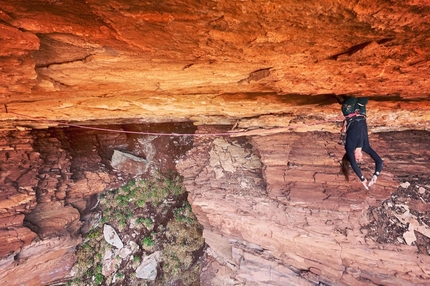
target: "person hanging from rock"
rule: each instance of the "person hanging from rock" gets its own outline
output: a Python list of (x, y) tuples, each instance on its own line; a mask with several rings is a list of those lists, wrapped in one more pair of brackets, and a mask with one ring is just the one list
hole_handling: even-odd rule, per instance
[[(346, 153), (343, 156), (341, 164), (341, 172), (345, 177), (346, 181), (349, 181), (349, 165), (350, 165), (367, 191), (373, 184), (375, 184), (383, 166), (383, 162), (379, 155), (370, 147), (368, 136), (368, 130), (366, 120), (366, 106), (368, 102), (368, 97), (358, 98), (345, 96), (337, 97), (337, 99), (342, 105), (342, 112), (345, 118), (341, 133), (340, 145), (344, 145)], [(365, 177), (364, 177), (358, 165), (363, 159), (363, 151), (372, 157), (375, 163), (375, 171), (369, 183)]]

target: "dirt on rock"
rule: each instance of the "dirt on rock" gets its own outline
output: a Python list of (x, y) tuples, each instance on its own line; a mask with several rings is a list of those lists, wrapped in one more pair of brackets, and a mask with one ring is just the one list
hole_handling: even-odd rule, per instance
[[(371, 223), (361, 229), (367, 232), (366, 237), (378, 243), (389, 244), (403, 244), (416, 245), (418, 253), (430, 255), (430, 239), (428, 236), (430, 232), (429, 228), (430, 224), (430, 182), (428, 179), (410, 178), (411, 179), (402, 183), (396, 192), (392, 193), (389, 199), (385, 200), (380, 207), (371, 207), (368, 212)], [(425, 234), (421, 233), (420, 229), (427, 232)], [(422, 225), (422, 228), (417, 227)]]

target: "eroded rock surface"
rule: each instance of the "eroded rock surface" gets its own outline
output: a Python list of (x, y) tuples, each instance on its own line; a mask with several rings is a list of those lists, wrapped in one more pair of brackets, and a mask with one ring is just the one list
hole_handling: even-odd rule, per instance
[[(423, 204), (428, 203), (428, 198), (423, 194), (429, 191), (428, 176), (430, 170), (429, 159), (428, 132), (381, 133), (371, 136), (371, 143), (385, 161), (384, 170), (376, 185), (366, 192), (356, 177), (348, 184), (339, 174), (339, 161), (343, 154), (343, 148), (335, 143), (337, 137), (330, 133), (321, 132), (305, 133), (287, 133), (248, 138), (249, 140), (228, 138), (220, 139), (203, 138), (196, 139), (194, 147), (180, 163), (179, 168), (190, 194), (189, 199), (199, 220), (208, 231), (204, 234), (207, 242), (214, 252), (214, 256), (226, 266), (236, 270), (235, 283), (244, 283), (252, 281), (258, 284), (283, 285), (288, 280), (291, 285), (313, 285), (321, 282), (330, 285), (424, 285), (430, 277), (430, 257), (428, 251), (418, 251), (417, 244), (410, 245), (402, 238), (408, 227), (395, 230), (386, 223), (396, 218), (394, 205), (401, 202), (423, 215), (419, 221), (428, 223), (428, 212), (413, 200), (396, 200), (400, 183), (408, 179), (421, 188)], [(389, 211), (388, 219), (376, 228), (380, 231), (379, 235), (374, 231), (377, 218), (375, 211), (378, 207)], [(368, 178), (373, 172), (373, 162), (369, 156), (362, 170)], [(218, 277), (205, 282), (215, 285), (234, 285)], [(405, 150), (406, 145), (421, 152), (414, 154)], [(257, 155), (261, 158), (261, 168), (256, 168), (255, 159)], [(396, 202), (387, 208), (387, 201)], [(397, 224), (406, 224), (398, 219)], [(399, 214), (404, 217), (408, 213)]]
[[(381, 115), (380, 124), (386, 125), (401, 116), (405, 121), (423, 122), (421, 110), (429, 111), (428, 94), (430, 83), (428, 77), (430, 28), (428, 24), (430, 3), (426, 1), (392, 2), (368, 0), (313, 1), (281, 0), (252, 2), (172, 0), (154, 3), (150, 2), (105, 0), (76, 1), (2, 1), (1, 6), (0, 87), (2, 94), (0, 100), (3, 110), (0, 114), (1, 128), (14, 128), (18, 126), (52, 126), (60, 123), (41, 119), (76, 121), (109, 120), (125, 121), (138, 119), (142, 122), (164, 122), (189, 120), (202, 123), (233, 123), (239, 119), (271, 114), (289, 113), (291, 106), (295, 115), (302, 112), (296, 107), (314, 101), (307, 98), (303, 101), (303, 95), (349, 94), (361, 96), (379, 96), (397, 101), (413, 99), (426, 100), (419, 104), (415, 102), (397, 107), (395, 103), (381, 104), (388, 108)], [(329, 108), (325, 114), (337, 115), (337, 108)], [(297, 95), (300, 99), (295, 101), (286, 95)], [(312, 106), (311, 111), (320, 112), (320, 108)], [(394, 110), (397, 115), (390, 119), (390, 115)]]
[(106, 189), (117, 187), (135, 175), (126, 169), (114, 171), (110, 161), (115, 150), (119, 149), (135, 156), (147, 158), (147, 172), (152, 172), (156, 169), (165, 173), (173, 168), (178, 156), (190, 148), (192, 141), (188, 138), (160, 137), (121, 132), (127, 130), (157, 130), (161, 132), (182, 132), (195, 128), (187, 124), (172, 124), (168, 126), (139, 126), (131, 125), (125, 126), (117, 125), (104, 127), (118, 132), (94, 130), (83, 130), (79, 128), (54, 128), (43, 130), (1, 131), (0, 158), (0, 237), (3, 242), (0, 246), (0, 281), (7, 281), (8, 285), (44, 285), (64, 281), (70, 278), (72, 267), (76, 260), (75, 249), (82, 240), (82, 234), (86, 234), (101, 218), (97, 210), (98, 195)]
[[(67, 278), (76, 258), (74, 251), (76, 246), (82, 241), (79, 231), (82, 224), (80, 211), (68, 203), (66, 199), (77, 201), (79, 197), (85, 206), (86, 201), (82, 201), (85, 194), (85, 189), (81, 189), (79, 196), (74, 196), (69, 192), (69, 188), (80, 181), (78, 178), (72, 179), (70, 150), (63, 149), (62, 142), (67, 142), (63, 133), (44, 131), (13, 131), (3, 132), (2, 155), (2, 179), (0, 183), (2, 199), (2, 206), (0, 235), (5, 239), (1, 249), (1, 262), (2, 268), (0, 279), (11, 285), (43, 285)], [(104, 187), (96, 192), (104, 191)], [(97, 186), (96, 180), (93, 186)]]
[[(399, 197), (404, 198), (413, 216), (424, 219), (413, 211), (426, 211), (423, 194), (411, 200), (408, 195), (389, 198), (402, 182), (411, 181), (412, 187), (425, 188), (420, 180), (429, 173), (427, 140), (430, 127), (430, 111), (428, 70), (430, 49), (429, 1), (344, 0), (334, 1), (183, 1), (171, 0), (159, 2), (103, 0), (73, 1), (12, 1), (0, 0), (0, 127), (2, 131), (0, 145), (0, 239), (8, 243), (0, 245), (1, 264), (11, 281), (30, 272), (39, 277), (35, 285), (60, 279), (74, 259), (71, 249), (80, 241), (74, 235), (101, 191), (126, 179), (129, 174), (111, 175), (108, 161), (115, 146), (150, 161), (157, 161), (161, 169), (175, 168), (175, 153), (160, 154), (153, 146), (186, 146), (190, 139), (117, 134), (99, 134), (95, 131), (75, 129), (74, 122), (87, 127), (95, 123), (106, 124), (168, 122), (189, 122), (197, 125), (226, 124), (253, 137), (247, 144), (240, 133), (236, 141), (199, 139), (183, 167), (194, 209), (218, 247), (212, 242), (217, 258), (239, 270), (235, 279), (267, 281), (268, 274), (299, 283), (336, 283), (415, 284), (428, 277), (423, 257), (428, 241), (425, 235), (409, 230), (408, 243), (415, 239), (420, 255), (412, 258), (414, 246), (403, 245), (403, 233), (393, 247), (391, 238), (377, 239), (384, 228), (373, 223), (380, 221), (390, 226), (391, 216), (384, 216), (383, 211), (400, 204)], [(368, 124), (387, 165), (376, 187), (364, 194), (357, 182), (346, 184), (336, 174), (341, 149), (333, 144), (341, 119), (335, 94), (370, 96)], [(64, 271), (48, 277), (44, 269), (64, 264)], [(221, 286), (236, 281), (219, 275), (215, 279)], [(358, 226), (367, 226), (368, 235), (383, 245), (373, 243)], [(423, 130), (427, 132), (377, 133), (402, 130)], [(51, 238), (59, 234), (59, 242), (53, 248)], [(222, 269), (219, 273), (230, 273), (232, 269)], [(44, 129), (60, 125), (63, 129)], [(403, 268), (396, 262), (406, 260)], [(373, 218), (365, 217), (371, 209)], [(379, 255), (383, 261), (371, 259)]]
[[(371, 143), (384, 159), (384, 170), (377, 183), (369, 192), (365, 192), (357, 179), (347, 184), (339, 175), (339, 161), (343, 153), (342, 147), (336, 144), (338, 134), (326, 132), (302, 132), (276, 133), (265, 136), (195, 136), (193, 147), (179, 165), (179, 170), (184, 177), (193, 209), (204, 228), (205, 239), (211, 248), (201, 281), (218, 285), (231, 285), (238, 283), (291, 283), (310, 285), (321, 282), (331, 285), (347, 285), (363, 283), (403, 285), (424, 283), (428, 276), (429, 248), (428, 227), (430, 223), (427, 205), (430, 199), (428, 177), (429, 170), (428, 131), (404, 131), (371, 134)], [(127, 178), (126, 174), (111, 175), (108, 163), (104, 163), (118, 147), (142, 157), (151, 158), (164, 166), (173, 166), (172, 160), (179, 158), (170, 148), (191, 139), (145, 137), (134, 134), (86, 131), (77, 128), (24, 131), (5, 131), (2, 155), (2, 194), (7, 196), (2, 200), (1, 235), (7, 243), (2, 246), (2, 279), (36, 285), (67, 280), (75, 258), (73, 249), (81, 242), (80, 233), (87, 214), (97, 203), (97, 194)], [(198, 134), (210, 133), (223, 134), (230, 128), (200, 127)], [(367, 177), (373, 173), (373, 167), (370, 160), (362, 167)], [(65, 266), (53, 274), (47, 274), (60, 263)], [(139, 129), (138, 127), (117, 126), (118, 130)], [(148, 141), (160, 143), (156, 149), (150, 148)], [(30, 270), (32, 275), (22, 280), (22, 273)], [(191, 147), (189, 140), (180, 150), (184, 151)], [(162, 156), (160, 147), (170, 150)], [(147, 155), (139, 146), (146, 146)]]

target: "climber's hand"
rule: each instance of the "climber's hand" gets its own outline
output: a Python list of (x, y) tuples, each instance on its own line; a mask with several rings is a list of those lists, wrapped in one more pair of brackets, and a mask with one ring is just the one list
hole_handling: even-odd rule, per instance
[(366, 190), (369, 190), (368, 183), (367, 179), (366, 178), (363, 182), (362, 180), (362, 183)]
[(376, 183), (378, 176), (374, 175), (373, 175), (368, 185), (370, 187)]

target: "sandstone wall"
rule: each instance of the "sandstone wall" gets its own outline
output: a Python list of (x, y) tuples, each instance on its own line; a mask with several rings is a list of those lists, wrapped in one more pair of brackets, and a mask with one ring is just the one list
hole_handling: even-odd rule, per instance
[[(418, 263), (422, 256), (413, 256), (414, 247), (401, 244), (378, 245), (364, 239), (359, 227), (366, 224), (366, 211), (378, 208), (398, 187), (399, 181), (428, 173), (428, 144), (409, 145), (411, 139), (386, 131), (423, 130), (418, 137), (428, 138), (430, 111), (428, 70), (430, 49), (429, 1), (340, 0), (308, 1), (291, 0), (257, 1), (142, 1), (90, 0), (86, 1), (0, 0), (0, 128), (3, 132), (1, 144), (0, 205), (1, 238), (8, 243), (0, 246), (1, 266), (16, 277), (32, 278), (24, 275), (28, 270), (46, 272), (40, 265), (71, 264), (73, 259), (72, 249), (81, 240), (73, 235), (79, 227), (79, 214), (85, 209), (88, 197), (102, 191), (112, 179), (100, 168), (101, 157), (86, 146), (94, 146), (92, 139), (82, 145), (70, 138), (70, 146), (61, 134), (44, 137), (35, 131), (53, 126), (71, 127), (75, 122), (86, 125), (120, 123), (176, 122), (188, 121), (200, 125), (226, 124), (253, 137), (250, 148), (220, 140), (197, 143), (195, 149), (183, 168), (194, 207), (207, 231), (206, 236), (220, 258), (224, 257), (240, 271), (241, 279), (265, 279), (252, 276), (252, 271), (264, 267), (280, 281), (291, 279), (296, 282), (323, 281), (346, 284), (370, 281), (375, 284), (420, 283), (428, 276), (428, 269)], [(371, 96), (369, 126), (385, 154), (386, 170), (376, 189), (367, 195), (359, 191), (359, 184), (348, 185), (339, 181), (336, 171), (340, 150), (331, 144), (338, 130), (341, 120), (335, 94)], [(38, 282), (60, 279), (59, 273), (44, 273)], [(123, 142), (124, 138), (107, 136), (99, 142)], [(46, 242), (58, 235), (62, 238), (54, 246)], [(426, 209), (418, 200), (413, 200), (414, 208)], [(84, 155), (71, 158), (69, 153), (72, 149)], [(213, 241), (220, 241), (219, 248), (228, 252), (227, 256), (218, 250)], [(208, 181), (211, 191), (199, 194), (196, 189), (206, 190)], [(57, 220), (59, 213), (67, 213), (66, 218)], [(316, 227), (323, 227), (317, 235), (312, 229)], [(224, 244), (220, 234), (231, 240)], [(383, 257), (382, 261), (371, 260), (378, 255)], [(269, 224), (275, 231), (266, 234)], [(334, 249), (328, 254), (324, 245)], [(406, 267), (414, 270), (406, 275)], [(399, 259), (390, 257), (395, 252)]]
[[(0, 249), (0, 280), (9, 285), (45, 285), (69, 278), (71, 268), (75, 262), (75, 248), (82, 240), (80, 229), (85, 223), (85, 216), (91, 195), (100, 193), (114, 181), (100, 163), (101, 159), (93, 145), (83, 144), (77, 149), (80, 155), (75, 154), (74, 140), (61, 130), (41, 131), (2, 131), (2, 141), (0, 149), (1, 158), (0, 203), (0, 237), (3, 242)], [(82, 147), (86, 145), (91, 149), (89, 151)], [(80, 142), (85, 141), (84, 137), (79, 139)]]
[[(383, 133), (371, 136), (371, 143), (384, 160), (384, 170), (376, 185), (366, 192), (356, 177), (348, 184), (339, 174), (339, 161), (344, 152), (342, 147), (335, 144), (337, 136), (323, 132), (310, 133), (287, 133), (265, 136), (256, 136), (248, 139), (214, 138), (199, 139), (183, 161), (179, 165), (180, 172), (184, 175), (193, 209), (206, 230), (205, 237), (214, 252), (213, 256), (226, 266), (235, 269), (237, 282), (252, 281), (260, 285), (314, 285), (322, 282), (328, 285), (425, 285), (430, 277), (428, 250), (421, 254), (416, 244), (406, 243), (406, 229), (391, 233), (390, 242), (384, 234), (392, 231), (388, 223), (378, 227), (379, 234), (375, 237), (370, 227), (376, 218), (377, 209), (400, 225), (394, 214), (399, 211), (400, 206), (409, 205), (412, 213), (420, 212), (424, 214), (430, 193), (428, 177), (429, 171), (428, 132)], [(418, 185), (425, 188), (420, 204), (411, 199), (396, 200), (398, 189), (407, 180), (419, 180)], [(365, 165), (361, 167), (366, 177), (370, 177), (374, 169), (373, 161), (368, 157)], [(233, 285), (217, 278), (212, 281), (213, 285)], [(418, 230), (430, 235), (427, 224), (425, 230)], [(414, 186), (413, 192), (418, 192), (418, 187)]]
[[(144, 122), (163, 122), (188, 120), (220, 123), (248, 117), (282, 112), (282, 106), (274, 95), (292, 95), (354, 94), (360, 96), (381, 96), (396, 101), (409, 98), (426, 100), (427, 111), (430, 86), (428, 79), (430, 29), (428, 22), (430, 2), (426, 1), (314, 1), (283, 0), (250, 2), (174, 0), (157, 2), (91, 0), (87, 1), (2, 1), (0, 13), (1, 24), (0, 73), (1, 106), (0, 120), (3, 126), (10, 127), (28, 119), (15, 113), (48, 119), (84, 121), (98, 119), (113, 120), (138, 119)], [(416, 119), (414, 105), (401, 110)], [(39, 127), (56, 123), (39, 121)], [(401, 111), (391, 104), (389, 110)]]

